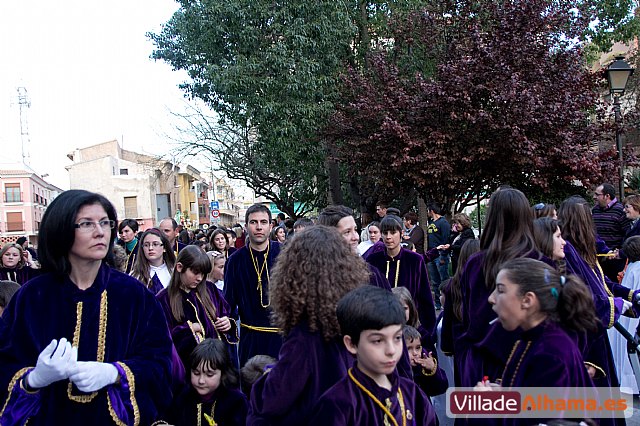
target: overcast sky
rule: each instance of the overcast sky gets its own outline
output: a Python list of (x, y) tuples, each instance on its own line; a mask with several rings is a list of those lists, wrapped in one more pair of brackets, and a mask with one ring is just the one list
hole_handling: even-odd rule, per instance
[(66, 190), (69, 186), (68, 175), (63, 166), (71, 164), (65, 155), (75, 149), (115, 139), (120, 141), (124, 148), (150, 154), (164, 154), (169, 150), (162, 136), (168, 129), (170, 118), (169, 110), (178, 111), (185, 107), (183, 94), (176, 86), (186, 78), (184, 73), (172, 71), (166, 63), (149, 60), (154, 45), (144, 36), (147, 31), (157, 32), (179, 7), (173, 0), (114, 0), (107, 2), (68, 0), (64, 2), (22, 0), (0, 2), (0, 163), (21, 161), (21, 142), (17, 87), (26, 87), (32, 107), (26, 109), (30, 139), (30, 165), (40, 174), (50, 174), (49, 181)]

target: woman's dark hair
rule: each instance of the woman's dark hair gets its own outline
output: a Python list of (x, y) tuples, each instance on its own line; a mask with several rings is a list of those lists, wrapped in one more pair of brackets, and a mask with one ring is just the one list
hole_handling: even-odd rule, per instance
[(277, 234), (278, 230), (282, 228), (285, 233), (285, 237), (287, 233), (286, 228), (280, 225), (273, 227), (268, 238), (273, 241), (278, 241)]
[(197, 345), (192, 352), (189, 359), (189, 364), (192, 371), (196, 369), (202, 364), (203, 369), (211, 371), (218, 369), (221, 371), (221, 385), (227, 389), (238, 388), (238, 372), (229, 355), (227, 344), (218, 339), (207, 338)]
[[(203, 279), (194, 290), (200, 298), (206, 310), (211, 318), (216, 319), (217, 314), (206, 285), (206, 279), (212, 268), (212, 264), (207, 254), (198, 247), (194, 245), (188, 245), (179, 252), (175, 267), (172, 274), (170, 283), (167, 288), (172, 313), (176, 321), (184, 321), (183, 303), (181, 295), (182, 288), (181, 274), (189, 269), (196, 274), (203, 273)], [(177, 267), (178, 263), (182, 265), (182, 272), (178, 271)]]
[(418, 217), (416, 213), (412, 211), (408, 211), (410, 212), (405, 213), (404, 218), (405, 220), (410, 221), (412, 225), (416, 225), (418, 221)]
[(218, 228), (211, 233), (209, 240), (209, 250), (220, 251), (215, 245), (214, 240), (217, 235), (223, 235), (226, 243), (223, 253), (227, 257), (230, 242), (226, 230), (222, 228)]
[(535, 251), (535, 243), (533, 235), (533, 216), (527, 199), (521, 191), (511, 188), (504, 188), (494, 192), (491, 196), (486, 215), (485, 228), (480, 239), (480, 248), (485, 251), (483, 263), (483, 271), (486, 288), (492, 290), (495, 286), (495, 280), (500, 265), (506, 261)]
[(392, 288), (392, 292), (398, 299), (402, 303), (406, 304), (409, 309), (409, 317), (407, 321), (407, 325), (417, 328), (420, 324), (418, 312), (410, 292), (406, 287), (399, 286)]
[(118, 227), (118, 232), (121, 233), (126, 226), (130, 227), (130, 228), (135, 234), (138, 230), (139, 226), (137, 220), (127, 218), (122, 220)]
[(583, 198), (578, 196), (573, 196), (564, 200), (561, 204), (558, 210), (558, 215), (563, 238), (571, 243), (580, 255), (587, 263), (590, 267), (595, 268), (597, 263), (596, 246), (596, 236), (595, 225), (591, 213), (591, 208)]
[(139, 252), (132, 269), (130, 275), (137, 279), (150, 289), (152, 278), (150, 275), (150, 264), (144, 251), (144, 245), (145, 239), (150, 235), (158, 236), (161, 240), (163, 251), (163, 261), (166, 265), (169, 272), (173, 271), (176, 260), (175, 254), (167, 238), (163, 232), (156, 228), (150, 228), (142, 234), (139, 240)]
[(402, 221), (398, 216), (387, 214), (382, 219), (380, 222), (380, 230), (382, 235), (389, 231), (394, 232), (392, 231), (402, 232), (403, 228), (402, 227)]
[(640, 236), (632, 236), (625, 240), (622, 246), (622, 249), (630, 262), (635, 262), (640, 260)]
[(188, 230), (184, 229), (182, 229), (179, 233), (178, 240), (179, 238), (179, 241), (186, 245), (188, 245), (190, 241), (189, 232)]
[(333, 227), (336, 227), (339, 221), (345, 217), (353, 216), (353, 210), (343, 205), (330, 205), (321, 211), (318, 217), (317, 224), (322, 225)]
[(340, 336), (340, 329), (336, 316), (336, 306), (341, 297), (353, 289), (369, 282), (369, 273), (365, 262), (353, 251), (334, 227), (318, 225), (306, 228), (284, 245), (271, 274), (270, 289), (271, 293), (272, 321), (286, 335), (296, 326), (304, 321), (312, 332), (320, 332), (326, 340)]
[[(109, 220), (113, 220), (117, 225), (117, 216), (115, 208), (103, 195), (83, 190), (69, 190), (63, 192), (51, 202), (45, 212), (40, 226), (38, 246), (38, 259), (44, 272), (52, 272), (60, 278), (70, 273), (71, 267), (68, 258), (68, 254), (75, 240), (77, 214), (81, 208), (88, 205), (98, 204), (103, 207)], [(117, 233), (110, 229), (109, 245), (105, 259), (108, 264), (112, 265), (112, 249)]]
[(255, 355), (246, 362), (244, 366), (240, 369), (241, 387), (242, 390), (245, 395), (250, 395), (253, 384), (266, 373), (266, 370), (269, 365), (274, 366), (278, 360), (270, 356), (266, 355)]
[(519, 287), (519, 294), (523, 296), (529, 292), (534, 293), (539, 302), (541, 312), (547, 314), (549, 318), (567, 328), (577, 331), (596, 331), (599, 323), (595, 310), (595, 306), (589, 289), (579, 277), (575, 275), (564, 276), (548, 265), (543, 262), (528, 258), (517, 258), (505, 262), (500, 268), (512, 282)]
[(548, 217), (541, 217), (533, 221), (534, 237), (537, 249), (544, 255), (553, 260), (554, 240), (553, 234), (559, 229), (559, 221), (547, 216)]
[(0, 283), (0, 308), (5, 309), (9, 302), (20, 287), (20, 285), (15, 282), (7, 280), (2, 280)]
[(540, 203), (533, 206), (532, 209), (535, 218), (550, 217), (554, 216), (554, 212), (556, 211), (556, 206), (553, 204)]
[(461, 281), (461, 277), (464, 271), (465, 266), (468, 260), (472, 255), (480, 250), (480, 241), (477, 239), (469, 239), (462, 245), (459, 256), (457, 269), (450, 281), (445, 292), (445, 299), (451, 299), (449, 300), (445, 300), (445, 303), (451, 303), (453, 313), (458, 321), (463, 321), (462, 309), (463, 299)]

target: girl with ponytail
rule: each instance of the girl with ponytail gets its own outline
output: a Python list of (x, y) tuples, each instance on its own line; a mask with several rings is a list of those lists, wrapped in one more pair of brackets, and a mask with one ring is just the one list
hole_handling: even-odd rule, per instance
[[(488, 299), (503, 328), (508, 331), (523, 330), (519, 340), (513, 346), (500, 377), (490, 378), (501, 387), (589, 387), (593, 385), (585, 367), (581, 353), (574, 340), (567, 334), (582, 333), (597, 330), (598, 323), (591, 294), (580, 278), (574, 275), (564, 276), (543, 262), (528, 258), (516, 258), (503, 263), (497, 275), (495, 288)], [(490, 387), (489, 381), (478, 383), (478, 387)]]

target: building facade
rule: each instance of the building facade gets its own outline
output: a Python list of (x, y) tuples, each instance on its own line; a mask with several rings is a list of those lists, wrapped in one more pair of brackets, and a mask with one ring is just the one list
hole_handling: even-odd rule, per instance
[(3, 166), (0, 170), (0, 185), (2, 192), (2, 197), (0, 201), (0, 246), (15, 241), (20, 237), (25, 236), (31, 245), (37, 246), (38, 234), (43, 215), (47, 207), (56, 196), (61, 193), (61, 189), (47, 182), (34, 171), (21, 163), (20, 165)]

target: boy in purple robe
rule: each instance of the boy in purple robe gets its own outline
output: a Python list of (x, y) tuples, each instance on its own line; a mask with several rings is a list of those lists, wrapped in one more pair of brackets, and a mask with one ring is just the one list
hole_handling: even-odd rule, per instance
[(419, 315), (420, 322), (428, 334), (427, 338), (432, 344), (435, 327), (435, 309), (426, 266), (423, 256), (401, 247), (402, 224), (398, 216), (388, 215), (381, 220), (381, 231), (386, 250), (371, 254), (366, 260), (386, 276), (392, 288), (400, 286), (406, 287), (411, 294)]
[[(339, 232), (355, 253), (357, 253), (357, 249), (359, 242), (359, 236), (356, 229), (356, 223), (351, 209), (342, 205), (330, 205), (321, 212), (318, 218), (318, 224), (337, 228)], [(378, 287), (386, 289), (390, 291), (391, 289), (389, 282), (379, 270), (367, 263), (370, 277), (369, 284)]]
[(319, 225), (306, 228), (286, 243), (272, 274), (272, 305), (275, 323), (285, 336), (277, 364), (254, 384), (250, 398), (251, 402), (247, 424), (303, 425), (308, 423), (312, 408), (322, 393), (346, 375), (354, 360), (340, 340), (340, 328), (335, 312), (338, 301), (351, 290), (361, 286), (374, 289), (366, 284), (369, 278), (365, 262), (349, 247), (335, 228)]
[(271, 213), (268, 207), (261, 204), (254, 204), (247, 211), (245, 217), (249, 242), (246, 246), (239, 249), (229, 257), (225, 268), (224, 283), (224, 296), (230, 307), (232, 317), (240, 319), (242, 330), (238, 351), (240, 368), (244, 365), (248, 359), (256, 355), (261, 354), (277, 357), (282, 343), (282, 339), (277, 328), (272, 326), (270, 319), (271, 312), (270, 291), (270, 283), (272, 271), (276, 258), (280, 252), (280, 244), (274, 241), (269, 241), (269, 235), (271, 228)]
[(396, 297), (381, 289), (364, 287), (354, 290), (341, 299), (337, 308), (337, 314), (343, 336), (343, 342), (348, 351), (357, 357), (356, 365), (349, 369), (346, 376), (324, 393), (316, 405), (309, 425), (397, 425), (436, 425), (435, 413), (428, 398), (413, 381), (399, 376), (395, 367), (401, 356), (403, 344), (402, 326), (405, 321), (405, 315), (402, 307)]

